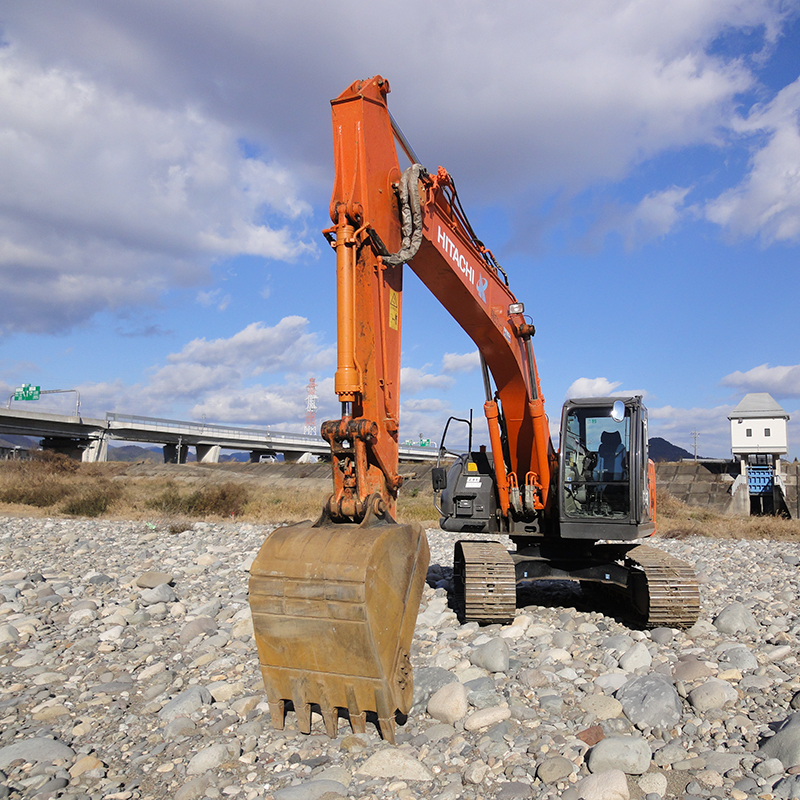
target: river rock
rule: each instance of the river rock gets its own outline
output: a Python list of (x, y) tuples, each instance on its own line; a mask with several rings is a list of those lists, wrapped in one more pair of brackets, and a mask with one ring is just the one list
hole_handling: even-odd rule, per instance
[(10, 764), (18, 759), (23, 759), (31, 763), (63, 761), (72, 763), (75, 756), (75, 751), (67, 745), (56, 739), (33, 737), (0, 748), (0, 769), (4, 769)]
[(426, 781), (434, 781), (434, 775), (427, 767), (415, 758), (396, 748), (386, 748), (380, 750), (369, 757), (359, 768), (359, 773), (374, 778), (389, 778), (403, 780)]
[(689, 701), (694, 708), (702, 713), (714, 708), (721, 708), (727, 704), (735, 702), (738, 698), (738, 693), (734, 687), (726, 681), (710, 677), (705, 683), (689, 692), (688, 697)]
[(209, 691), (205, 687), (195, 686), (184, 691), (167, 703), (159, 712), (159, 716), (164, 722), (169, 722), (178, 717), (183, 716), (188, 717), (194, 712), (199, 710), (202, 706), (210, 704), (213, 699)]
[(762, 758), (778, 758), (786, 769), (800, 765), (800, 713), (795, 713), (784, 719), (780, 724), (775, 734), (762, 743), (758, 752)]
[(758, 624), (750, 610), (740, 602), (733, 602), (726, 606), (713, 621), (714, 627), (721, 632), (730, 635), (758, 630)]
[(469, 709), (469, 703), (467, 697), (467, 690), (465, 686), (457, 681), (446, 685), (433, 694), (428, 702), (427, 711), (433, 718), (451, 725), (466, 715)]
[(630, 793), (625, 773), (619, 770), (612, 770), (588, 776), (580, 781), (575, 785), (576, 796), (581, 800), (630, 800)]
[(658, 674), (651, 674), (633, 678), (625, 683), (616, 693), (616, 697), (622, 705), (624, 713), (634, 725), (654, 727), (659, 726), (668, 728), (678, 723), (682, 713), (682, 703), (674, 686), (665, 676)]
[(510, 652), (509, 647), (505, 639), (496, 637), (477, 647), (470, 653), (469, 658), (473, 664), (494, 673), (507, 671), (509, 666)]
[(614, 770), (620, 770), (628, 774), (642, 774), (647, 771), (650, 764), (652, 755), (649, 745), (643, 737), (633, 736), (611, 737), (603, 739), (590, 750), (586, 765), (592, 773), (599, 773)]

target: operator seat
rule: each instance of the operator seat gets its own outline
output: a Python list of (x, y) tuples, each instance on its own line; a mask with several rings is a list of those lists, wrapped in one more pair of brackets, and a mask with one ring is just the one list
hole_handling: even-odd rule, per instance
[(597, 472), (599, 480), (610, 481), (624, 480), (627, 466), (627, 455), (619, 431), (604, 431), (601, 435), (601, 440), (598, 450), (598, 457)]

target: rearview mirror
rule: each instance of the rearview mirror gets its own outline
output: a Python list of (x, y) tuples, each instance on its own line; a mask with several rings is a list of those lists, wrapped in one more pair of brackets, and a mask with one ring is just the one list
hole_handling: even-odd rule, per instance
[(441, 491), (445, 489), (447, 485), (447, 473), (446, 468), (440, 467), (434, 467), (431, 472), (433, 491)]
[(620, 422), (624, 420), (625, 414), (625, 407), (624, 402), (620, 400), (616, 400), (613, 405), (612, 409), (611, 414), (612, 419), (616, 422)]

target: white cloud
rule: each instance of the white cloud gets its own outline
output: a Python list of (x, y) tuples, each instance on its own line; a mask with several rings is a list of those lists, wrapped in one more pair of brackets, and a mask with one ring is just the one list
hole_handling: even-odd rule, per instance
[(568, 389), (564, 399), (583, 397), (596, 397), (609, 396), (614, 394), (616, 389), (621, 385), (621, 382), (613, 382), (603, 377), (591, 378), (580, 378), (573, 382)]
[(415, 440), (420, 437), (430, 439), (438, 444), (446, 420), (452, 413), (451, 406), (440, 399), (434, 398), (423, 399), (411, 398), (402, 400), (400, 415), (400, 440), (410, 439)]
[(768, 392), (774, 395), (785, 397), (800, 397), (800, 365), (788, 366), (776, 366), (772, 367), (765, 363), (744, 372), (736, 371), (722, 378), (720, 384), (724, 386), (731, 387), (743, 393), (752, 392)]
[(300, 219), (311, 210), (298, 196), (286, 168), (241, 155), (236, 134), (229, 126), (186, 106), (183, 100), (162, 109), (115, 90), (88, 75), (61, 67), (42, 68), (21, 56), (15, 47), (0, 48), (0, 158), (4, 176), (0, 186), (0, 265), (5, 297), (4, 330), (60, 331), (82, 322), (99, 310), (155, 302), (160, 293), (173, 286), (187, 286), (207, 280), (214, 260), (243, 253), (285, 261), (316, 249), (306, 241)]
[(335, 349), (322, 347), (317, 333), (307, 331), (309, 320), (299, 316), (290, 316), (282, 319), (274, 326), (266, 326), (261, 322), (252, 323), (231, 337), (212, 340), (198, 338), (185, 345), (180, 352), (169, 355), (167, 360), (172, 364), (197, 364), (207, 366), (216, 366), (222, 364), (234, 365), (245, 374), (258, 375), (264, 372), (290, 371), (295, 372), (318, 367), (323, 364), (331, 366)]
[(628, 223), (624, 232), (627, 247), (631, 248), (643, 242), (662, 237), (672, 231), (679, 221), (682, 213), (681, 208), (691, 188), (674, 186), (669, 189), (648, 194), (638, 205), (629, 216)]
[[(437, 161), (446, 153), (448, 170), (480, 192), (504, 199), (534, 179), (545, 195), (564, 186), (575, 192), (595, 181), (620, 177), (632, 166), (666, 149), (721, 140), (738, 94), (756, 83), (744, 60), (712, 52), (718, 37), (732, 31), (763, 32), (766, 44), (776, 41), (788, 12), (779, 0), (660, 0), (648, 4), (633, 0), (494, 2), (490, 9), (480, 2), (409, 0), (403, 4), (346, 0), (336, 5), (268, 4), (245, 0), (158, 3), (142, 0), (134, 16), (121, 4), (56, 3), (44, 0), (33, 8), (15, 3), (5, 10), (7, 38), (20, 41), (49, 63), (74, 63), (87, 70), (101, 63), (109, 81), (157, 105), (172, 97), (187, 97), (219, 118), (235, 119), (248, 136), (269, 142), (316, 173), (328, 167), (329, 130), (318, 123), (327, 100), (356, 79), (369, 76), (382, 64), (392, 64), (386, 75), (394, 87), (393, 109), (422, 158)], [(436, 48), (417, 33), (421, 28), (436, 32)], [(339, 53), (343, 39), (350, 43), (346, 60)], [(475, 170), (474, 164), (492, 164), (492, 170)], [(437, 110), (420, 118), (418, 109)]]
[(442, 360), (442, 371), (447, 374), (472, 372), (480, 367), (480, 356), (479, 351), (475, 350), (466, 354), (448, 353), (444, 354)]
[(758, 236), (765, 245), (775, 242), (800, 243), (800, 77), (795, 82), (781, 90), (773, 100), (765, 105), (755, 106), (749, 115), (734, 126), (742, 134), (754, 137), (754, 141), (761, 145), (752, 156), (749, 173), (739, 185), (724, 192), (706, 205), (705, 212), (709, 220), (725, 228), (735, 237)]
[(400, 374), (400, 383), (403, 396), (410, 396), (429, 389), (440, 391), (449, 389), (454, 384), (454, 379), (446, 375), (436, 375), (426, 372), (424, 366), (422, 369), (409, 367), (402, 367)]
[[(79, 387), (87, 415), (116, 411), (156, 416), (175, 416), (174, 407), (183, 408), (190, 402), (191, 417), (198, 420), (204, 413), (209, 420), (221, 423), (290, 425), (304, 422), (308, 376), (322, 370), (330, 372), (334, 362), (334, 350), (323, 346), (317, 333), (308, 331), (309, 322), (304, 317), (290, 316), (271, 326), (253, 322), (231, 337), (212, 340), (196, 339), (189, 342), (178, 352), (167, 355), (165, 364), (158, 366), (140, 383), (126, 384), (121, 382), (85, 384)], [(318, 413), (338, 416), (332, 378), (317, 379)], [(277, 376), (269, 383), (256, 380), (260, 375)]]

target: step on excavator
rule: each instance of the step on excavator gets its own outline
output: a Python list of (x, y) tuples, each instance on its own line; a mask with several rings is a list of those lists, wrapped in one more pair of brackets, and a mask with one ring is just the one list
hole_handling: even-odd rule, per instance
[[(282, 730), (287, 713), (294, 710), (300, 732), (310, 733), (313, 713), (321, 715), (327, 734), (336, 737), (342, 717), (359, 733), (371, 722), (388, 742), (394, 742), (395, 724), (410, 711), (413, 691), (410, 648), (429, 561), (428, 542), (420, 525), (396, 522), (396, 503), (401, 484), (398, 455), (403, 265), (409, 266), (476, 344), (481, 357), (489, 444), (472, 451), (472, 420), (448, 419), (432, 481), (444, 530), (466, 536), (454, 546), (454, 579), (465, 619), (487, 624), (514, 619), (517, 586), (537, 580), (571, 580), (585, 587), (603, 587), (624, 597), (643, 625), (683, 627), (693, 624), (699, 612), (698, 588), (691, 566), (639, 541), (655, 532), (655, 471), (648, 457), (647, 413), (640, 397), (578, 398), (567, 401), (562, 409), (560, 453), (552, 446), (531, 340), (536, 331), (495, 257), (476, 236), (461, 205), (453, 179), (443, 167), (430, 174), (421, 165), (387, 108), (388, 81), (379, 76), (354, 83), (331, 102), (336, 176), (329, 210), (333, 226), (323, 232), (337, 256), (337, 367), (334, 379), (342, 416), (321, 426), (331, 450), (333, 489), (317, 522), (278, 528), (267, 537), (251, 567), (250, 600), (259, 659), (273, 725)], [(446, 466), (446, 438), (450, 425), (467, 425), (468, 451)], [(515, 550), (491, 537), (509, 536)], [(410, 164), (401, 171), (401, 156)]]

